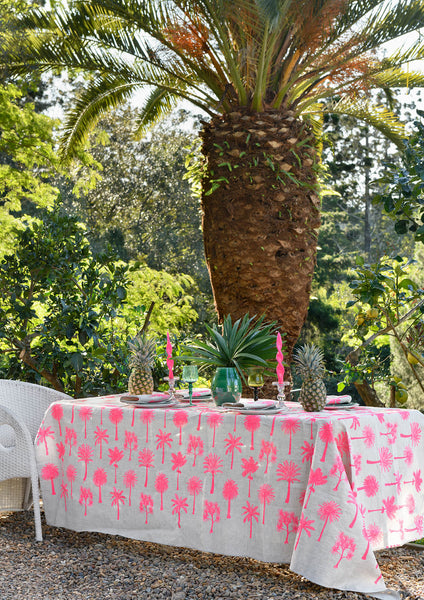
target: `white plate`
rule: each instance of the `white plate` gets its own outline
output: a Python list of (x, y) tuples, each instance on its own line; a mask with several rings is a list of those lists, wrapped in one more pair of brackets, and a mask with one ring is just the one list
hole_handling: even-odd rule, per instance
[(325, 405), (324, 408), (326, 410), (346, 410), (360, 406), (358, 403), (351, 403), (347, 404), (335, 404)]
[(281, 412), (281, 409), (277, 408), (273, 409), (227, 409), (230, 411), (235, 412), (246, 415), (250, 415), (254, 414), (261, 415), (271, 415), (276, 414)]
[(142, 401), (135, 401), (127, 400), (124, 398), (120, 398), (120, 401), (128, 405), (135, 406), (139, 408), (158, 408), (175, 406), (177, 404), (176, 402), (160, 401), (148, 401), (150, 402)]

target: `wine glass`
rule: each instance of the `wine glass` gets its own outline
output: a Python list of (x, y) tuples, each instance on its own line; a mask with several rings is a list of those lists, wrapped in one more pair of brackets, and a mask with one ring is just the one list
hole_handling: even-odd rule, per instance
[(189, 389), (189, 405), (192, 406), (193, 383), (197, 381), (198, 377), (198, 367), (195, 365), (184, 365), (182, 373), (182, 380), (188, 383)]
[(248, 369), (248, 383), (249, 387), (253, 388), (254, 396), (254, 401), (258, 401), (258, 389), (264, 385), (263, 368), (261, 367), (252, 367)]

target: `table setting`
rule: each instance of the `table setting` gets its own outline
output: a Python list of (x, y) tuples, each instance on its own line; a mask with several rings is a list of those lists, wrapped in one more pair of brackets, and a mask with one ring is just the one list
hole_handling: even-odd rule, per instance
[[(246, 556), (263, 561), (289, 564), (291, 570), (324, 587), (361, 592), (382, 599), (400, 597), (385, 586), (374, 551), (421, 538), (424, 528), (424, 504), (422, 466), (424, 462), (424, 415), (414, 410), (358, 406), (349, 395), (328, 395), (306, 377), (297, 402), (286, 400), (282, 356), (277, 359), (277, 398), (250, 400), (234, 393), (233, 378), (228, 389), (217, 393), (211, 388), (194, 388), (195, 376), (183, 375), (189, 389), (175, 390), (175, 376), (168, 378), (170, 390), (148, 394), (131, 393), (56, 402), (48, 409), (36, 439), (36, 453), (47, 524), (79, 531), (89, 530), (231, 556)], [(317, 373), (321, 371), (318, 353), (311, 353)]]

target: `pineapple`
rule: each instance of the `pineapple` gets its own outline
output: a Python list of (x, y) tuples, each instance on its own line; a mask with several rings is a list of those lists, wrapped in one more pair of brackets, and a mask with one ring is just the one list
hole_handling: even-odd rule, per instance
[(312, 412), (322, 410), (326, 402), (326, 390), (325, 385), (322, 379), (325, 369), (322, 350), (313, 344), (310, 345), (306, 344), (297, 351), (294, 357), (294, 361), (298, 371), (302, 379), (302, 385), (299, 400), (305, 411)]
[(149, 338), (144, 334), (135, 337), (132, 341), (128, 343), (129, 348), (132, 355), (130, 362), (130, 367), (133, 368), (129, 378), (128, 387), (128, 393), (135, 395), (152, 394), (154, 387), (152, 368), (156, 352), (156, 340)]

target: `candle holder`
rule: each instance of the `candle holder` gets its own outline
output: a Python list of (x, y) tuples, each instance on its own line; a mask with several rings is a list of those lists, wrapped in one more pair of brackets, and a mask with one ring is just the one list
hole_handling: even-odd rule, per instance
[(281, 410), (284, 410), (284, 412), (289, 412), (289, 410), (284, 401), (285, 399), (285, 387), (290, 385), (292, 384), (288, 381), (279, 382), (277, 381), (278, 382), (274, 382), (271, 384), (277, 386), (278, 390), (277, 399), (278, 403), (277, 404), (277, 408)]
[(180, 379), (177, 377), (170, 378), (168, 377), (164, 377), (164, 381), (168, 381), (169, 389), (168, 391), (169, 395), (168, 400), (171, 401), (176, 401), (177, 399), (175, 395), (175, 383)]

